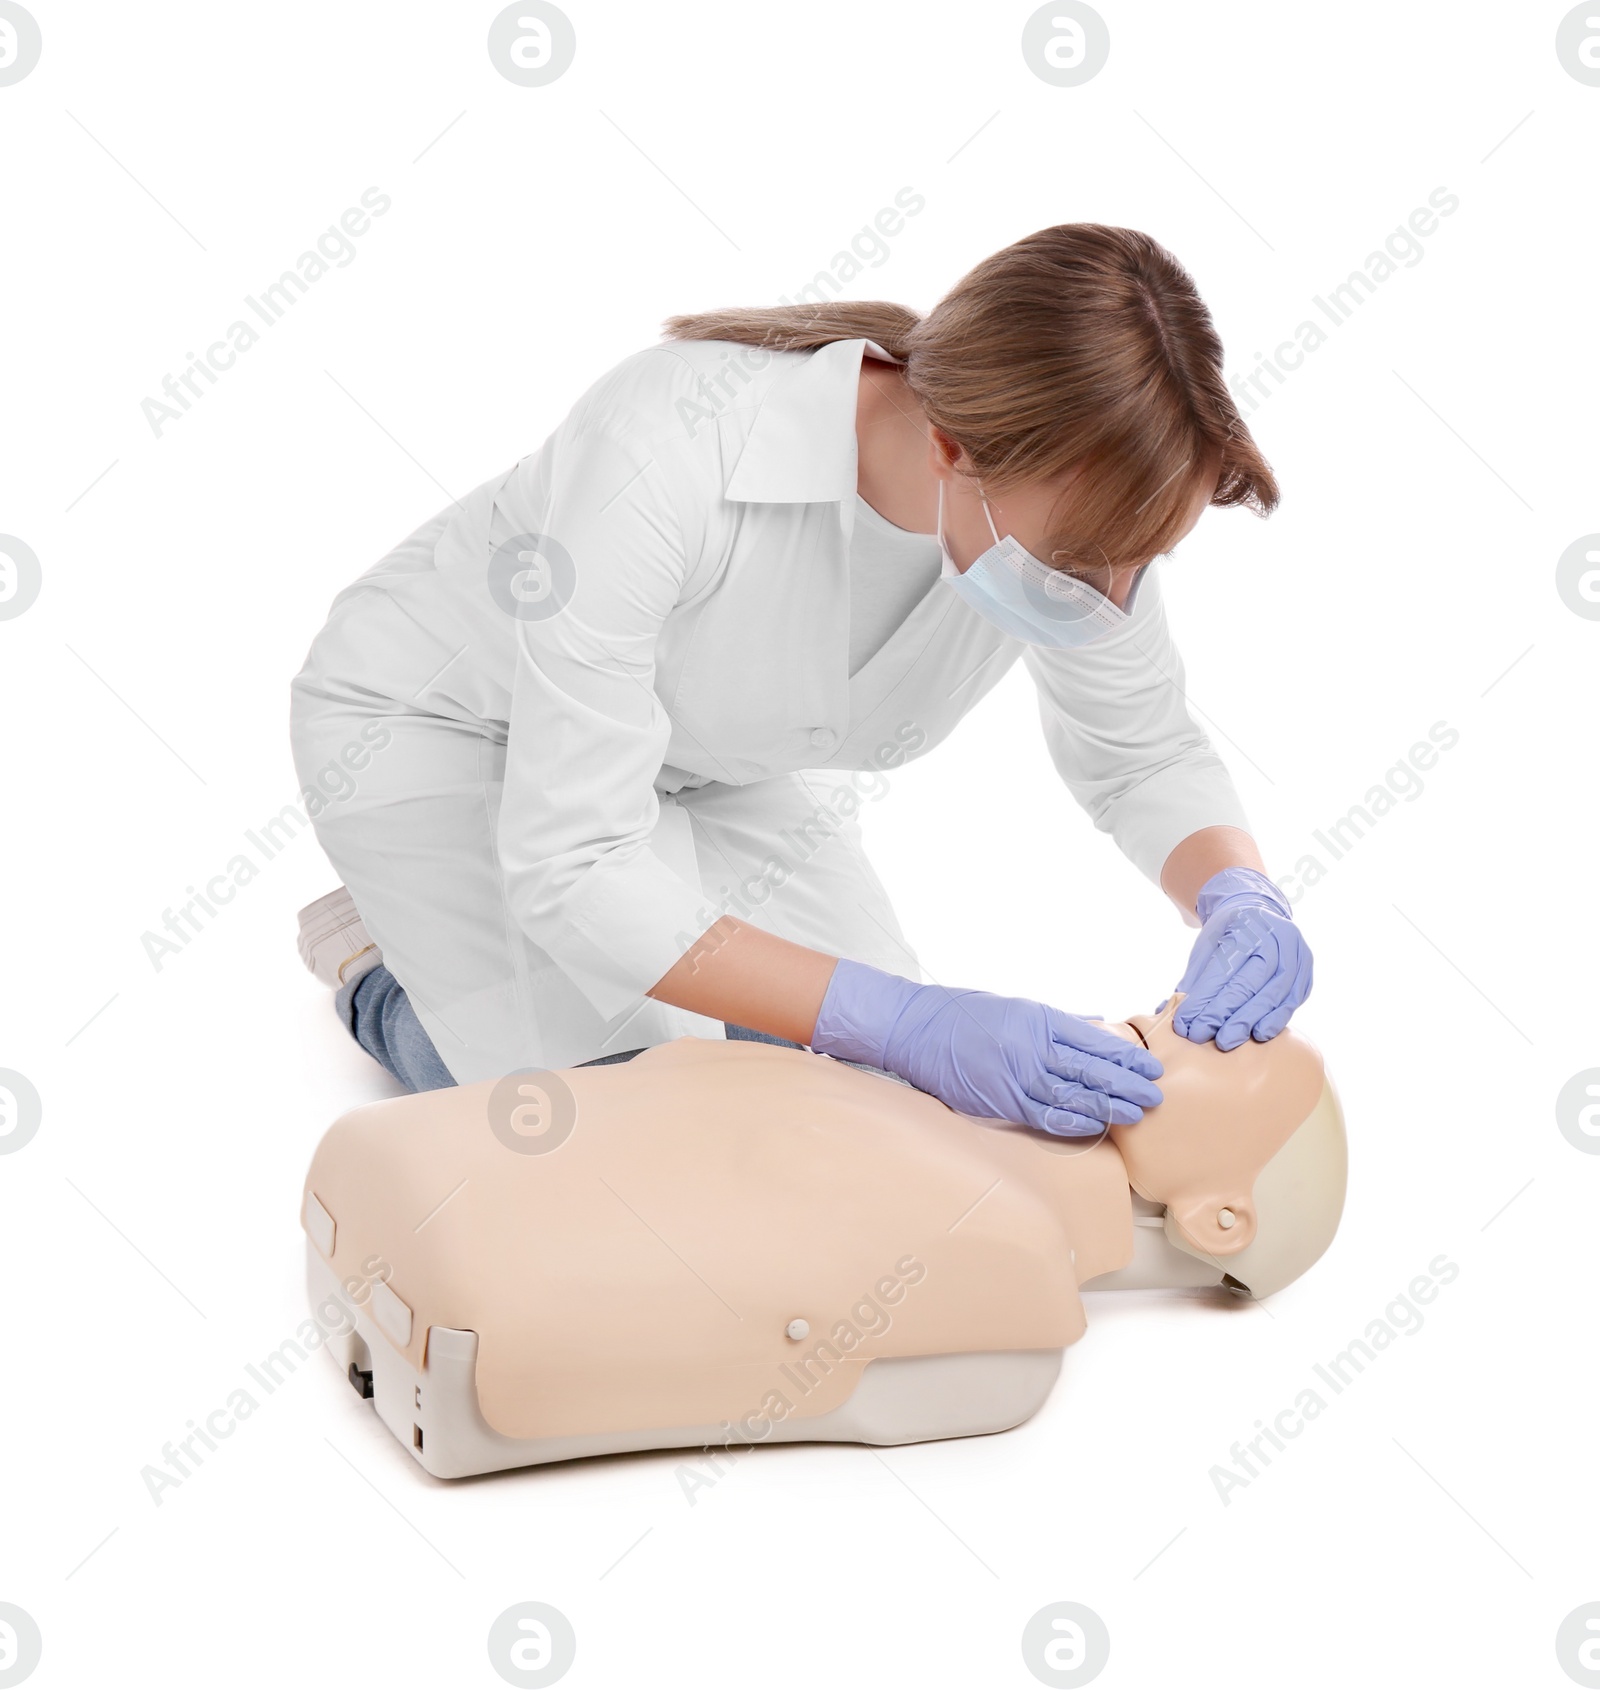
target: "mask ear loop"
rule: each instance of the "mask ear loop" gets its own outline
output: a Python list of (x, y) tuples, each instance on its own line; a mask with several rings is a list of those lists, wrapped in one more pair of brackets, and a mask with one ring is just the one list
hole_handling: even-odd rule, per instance
[(989, 503), (986, 496), (980, 494), (980, 498), (996, 545), (1001, 544), (1002, 538), (999, 534), (993, 518)]
[[(938, 483), (936, 514), (936, 536), (942, 552), (946, 550), (943, 528), (943, 519), (945, 488), (945, 478), (940, 477)], [(980, 500), (996, 546), (1003, 542), (994, 521), (987, 497), (980, 493)]]

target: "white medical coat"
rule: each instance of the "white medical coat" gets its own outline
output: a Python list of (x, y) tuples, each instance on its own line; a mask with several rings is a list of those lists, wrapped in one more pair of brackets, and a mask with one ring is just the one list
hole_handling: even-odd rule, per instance
[(1178, 841), (1206, 825), (1247, 825), (1229, 775), (1185, 707), (1182, 665), (1166, 627), (1157, 564), (1147, 570), (1127, 623), (1076, 652), (1026, 647), (993, 627), (939, 580), (859, 673), (848, 675), (848, 553), (856, 490), (855, 408), (863, 339), (802, 353), (771, 353), (722, 342), (673, 342), (631, 356), (595, 383), (540, 449), (440, 513), (339, 595), (294, 687), (294, 750), (305, 783), (352, 742), (385, 742), (316, 817), (318, 833), (458, 1081), (721, 1029), (643, 996), (724, 910), (808, 944), (915, 975), (916, 967), (860, 846), (843, 771), (890, 770), (933, 749), (1021, 656), (1036, 682), (1049, 754), (1075, 800), (1151, 880)]

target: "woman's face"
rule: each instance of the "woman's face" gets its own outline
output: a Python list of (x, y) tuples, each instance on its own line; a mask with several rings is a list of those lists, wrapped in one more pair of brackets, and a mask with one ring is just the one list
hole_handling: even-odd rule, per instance
[[(932, 472), (945, 483), (944, 538), (956, 567), (964, 572), (995, 542), (983, 510), (983, 493), (965, 463), (964, 452), (937, 429), (931, 429), (929, 450)], [(1051, 481), (1020, 484), (990, 496), (987, 503), (1000, 536), (1013, 535), (1036, 559), (1048, 560), (1050, 522), (1080, 471)], [(1129, 565), (1117, 568), (1075, 568), (1067, 572), (1079, 577), (1122, 609), (1141, 566)], [(1209, 504), (1216, 482), (1215, 474), (1201, 477), (1174, 545), (1192, 530)]]

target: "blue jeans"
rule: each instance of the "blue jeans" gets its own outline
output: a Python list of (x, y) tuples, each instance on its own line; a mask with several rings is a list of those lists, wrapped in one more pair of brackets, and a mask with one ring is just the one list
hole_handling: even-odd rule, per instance
[[(357, 1042), (402, 1084), (415, 1093), (448, 1087), (456, 1083), (415, 1013), (405, 991), (388, 969), (380, 963), (336, 995), (336, 1009)], [(794, 1042), (733, 1024), (725, 1024), (727, 1038), (799, 1048)], [(632, 1050), (599, 1057), (580, 1066), (604, 1065), (631, 1060), (642, 1051)]]

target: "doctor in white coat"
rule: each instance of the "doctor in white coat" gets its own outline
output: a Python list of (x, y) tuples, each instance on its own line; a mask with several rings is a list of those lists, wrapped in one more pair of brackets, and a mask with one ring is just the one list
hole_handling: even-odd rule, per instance
[(359, 1041), (414, 1090), (624, 1056), (683, 1034), (778, 1039), (884, 1069), (968, 1112), (1068, 1135), (1094, 1134), (1160, 1101), (1156, 1059), (1053, 1005), (924, 984), (853, 821), (863, 783), (930, 752), (1020, 657), (1036, 682), (1048, 751), (1074, 799), (1200, 931), (1185, 980), (1180, 1032), (1227, 1047), (1276, 1034), (1311, 988), (1311, 956), (1257, 853), (1228, 773), (1188, 713), (1155, 565), (1214, 503), (1271, 510), (1278, 490), (1227, 392), (1218, 337), (1186, 271), (1148, 236), (1092, 224), (1042, 230), (978, 265), (928, 316), (874, 303), (730, 311), (670, 320), (668, 340), (602, 375), (540, 449), (440, 513), (340, 594), (292, 689), (293, 750), (319, 837), (346, 887), (302, 914), (302, 955), (339, 990), (338, 1009)]

